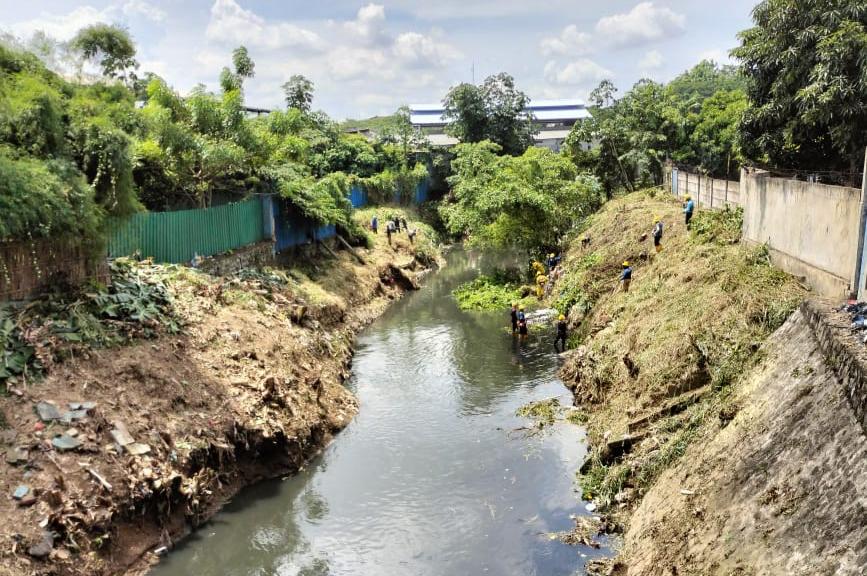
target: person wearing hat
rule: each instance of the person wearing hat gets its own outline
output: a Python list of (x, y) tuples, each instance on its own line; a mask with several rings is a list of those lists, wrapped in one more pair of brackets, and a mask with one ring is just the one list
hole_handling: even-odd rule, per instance
[(683, 212), (685, 216), (685, 223), (688, 229), (689, 228), (695, 207), (695, 205), (690, 195), (685, 195), (685, 202), (683, 206)]
[[(627, 260), (622, 263), (622, 271), (620, 277), (619, 284), (618, 288), (622, 288), (623, 292), (628, 292), (631, 282), (633, 270)], [(615, 288), (615, 292), (618, 290)]]
[[(559, 353), (566, 351), (567, 325), (565, 314), (560, 314), (556, 326), (556, 334), (554, 346), (556, 351)], [(562, 349), (558, 346), (562, 341)]]
[(662, 249), (661, 244), (661, 240), (663, 233), (663, 223), (658, 215), (654, 217), (654, 226), (652, 231), (652, 235), (655, 249), (658, 254)]
[(524, 311), (525, 307), (521, 304), (518, 308), (517, 318), (518, 320), (518, 328), (521, 339), (525, 339), (528, 334), (528, 329), (526, 316)]

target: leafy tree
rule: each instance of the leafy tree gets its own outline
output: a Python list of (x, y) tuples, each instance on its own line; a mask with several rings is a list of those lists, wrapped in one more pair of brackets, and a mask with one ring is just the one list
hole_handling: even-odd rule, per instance
[(71, 48), (80, 54), (84, 59), (96, 62), (101, 66), (103, 75), (110, 78), (124, 78), (139, 66), (135, 59), (136, 51), (135, 46), (128, 32), (119, 26), (106, 24), (94, 24), (80, 30), (70, 43)]
[(439, 211), (450, 232), (467, 236), (471, 243), (497, 247), (519, 247), (531, 252), (556, 244), (577, 219), (590, 213), (600, 206), (603, 199), (601, 186), (595, 178), (586, 174), (578, 175), (574, 165), (565, 157), (544, 148), (530, 147), (522, 156), (500, 156), (500, 146), (489, 141), (478, 143), (466, 143), (456, 146), (456, 156), (452, 162), (453, 174), (449, 179), (453, 193), (440, 207)]
[(704, 60), (691, 69), (679, 75), (666, 86), (672, 96), (686, 107), (690, 107), (694, 105), (700, 105), (705, 99), (709, 98), (719, 91), (732, 91), (746, 88), (746, 81), (738, 68), (731, 65), (720, 66), (710, 60)]
[(287, 107), (291, 109), (296, 109), (304, 113), (308, 113), (311, 109), (313, 98), (314, 86), (313, 82), (302, 75), (297, 74), (291, 76), (289, 80), (282, 85), (285, 96)]
[(513, 78), (504, 72), (487, 78), (481, 86), (464, 83), (451, 88), (443, 101), (444, 115), (449, 121), (447, 132), (465, 143), (479, 142), (483, 140), (489, 140), (498, 144), (504, 153), (516, 155), (522, 153), (533, 144), (534, 129), (531, 115), (524, 112), (530, 100), (525, 94), (516, 88)]
[(249, 55), (247, 48), (242, 45), (235, 49), (232, 54), (232, 60), (235, 73), (239, 78), (244, 79), (255, 77), (255, 64)]
[(748, 84), (747, 93), (750, 105), (741, 124), (741, 139), (746, 157), (782, 166), (806, 169), (838, 169), (855, 171), (863, 157), (863, 148), (867, 138), (867, 7), (863, 0), (828, 0), (824, 2), (789, 0), (764, 0), (753, 11), (754, 27), (740, 33), (741, 45), (732, 52), (741, 62)]
[(705, 172), (730, 177), (732, 172), (742, 161), (738, 131), (738, 126), (748, 105), (746, 94), (741, 90), (721, 90), (703, 101), (700, 114), (690, 137), (690, 143), (698, 164)]

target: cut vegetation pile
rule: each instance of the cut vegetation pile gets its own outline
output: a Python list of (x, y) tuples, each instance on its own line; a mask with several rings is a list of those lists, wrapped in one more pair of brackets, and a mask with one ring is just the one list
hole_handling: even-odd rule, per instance
[[(612, 201), (588, 220), (584, 230), (574, 237), (564, 259), (565, 274), (552, 294), (552, 303), (567, 314), (573, 331), (572, 345), (577, 347), (567, 357), (560, 376), (574, 392), (575, 402), (590, 411), (588, 429), (593, 449), (582, 479), (583, 496), (594, 499), (601, 510), (624, 511), (642, 495), (664, 468), (677, 459), (702, 428), (724, 426), (738, 409), (729, 401), (733, 384), (761, 356), (760, 345), (787, 319), (804, 297), (805, 291), (793, 278), (770, 266), (765, 248), (740, 245), (740, 211), (697, 212), (692, 231), (686, 230), (679, 204), (671, 198), (660, 199), (640, 192)], [(629, 261), (635, 270), (629, 293), (613, 293), (623, 261)], [(666, 224), (662, 251), (656, 254), (649, 236), (656, 215)]]

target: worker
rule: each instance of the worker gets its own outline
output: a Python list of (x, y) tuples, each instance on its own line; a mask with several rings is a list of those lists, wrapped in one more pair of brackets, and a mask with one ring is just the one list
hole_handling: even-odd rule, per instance
[(688, 229), (690, 228), (690, 224), (694, 211), (695, 205), (690, 195), (685, 195), (685, 202), (683, 206), (683, 212), (685, 216), (685, 223)]
[(512, 302), (511, 307), (510, 314), (511, 320), (512, 330), (513, 336), (518, 330), (518, 310), (516, 302)]
[(371, 220), (370, 227), (371, 225), (371, 230), (376, 234), (378, 234), (378, 218), (376, 214), (374, 214)]
[(409, 230), (408, 232), (408, 236), (411, 243), (412, 244), (414, 244), (414, 240), (417, 234), (418, 230), (414, 226), (414, 228)]
[(518, 322), (518, 328), (519, 334), (521, 339), (525, 339), (528, 335), (528, 329), (526, 316), (524, 311), (525, 307), (521, 304), (518, 308), (517, 318)]
[(541, 299), (544, 297), (545, 289), (545, 285), (547, 284), (548, 280), (547, 276), (543, 274), (538, 274), (536, 277), (536, 294), (539, 299)]
[[(556, 334), (554, 346), (557, 353), (564, 352), (566, 348), (567, 326), (565, 314), (560, 314), (556, 326)], [(562, 348), (557, 346), (562, 342)]]
[(545, 273), (545, 268), (543, 264), (537, 260), (532, 262), (531, 267), (532, 271), (534, 272), (536, 277)]
[(395, 231), (395, 225), (393, 220), (389, 219), (386, 224), (386, 232), (388, 240), (389, 245), (392, 246), (392, 235)]
[(408, 225), (406, 220), (405, 217), (400, 217), (400, 223), (405, 231), (409, 231)]
[(546, 262), (548, 269), (549, 274), (553, 268), (555, 268), (557, 264), (554, 253), (549, 253), (548, 257)]
[(655, 216), (654, 221), (654, 226), (652, 231), (652, 235), (655, 249), (657, 253), (662, 250), (661, 241), (663, 234), (663, 229), (664, 227), (659, 216)]
[[(633, 271), (628, 261), (624, 261), (622, 264), (622, 272), (620, 276), (620, 281), (618, 286), (622, 288), (623, 292), (628, 292), (631, 283), (632, 275)], [(616, 287), (615, 293), (617, 289)]]

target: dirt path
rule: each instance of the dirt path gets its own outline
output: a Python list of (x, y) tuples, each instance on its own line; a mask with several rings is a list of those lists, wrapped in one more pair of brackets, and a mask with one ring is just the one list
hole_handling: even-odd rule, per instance
[(142, 573), (156, 557), (153, 551), (169, 546), (212, 514), (242, 487), (263, 478), (292, 473), (326, 445), (334, 433), (345, 427), (357, 410), (354, 397), (344, 388), (355, 333), (413, 284), (416, 268), (409, 243), (399, 240), (393, 250), (381, 238), (374, 250), (362, 251), (367, 264), (363, 266), (345, 251), (307, 275), (294, 271), (287, 286), (214, 277), (189, 270), (167, 272), (178, 312), (187, 325), (183, 333), (116, 349), (90, 351), (58, 365), (45, 380), (0, 400), (0, 412), (8, 420), (0, 435), (7, 458), (0, 470), (0, 575), (45, 574), (84, 575)]

